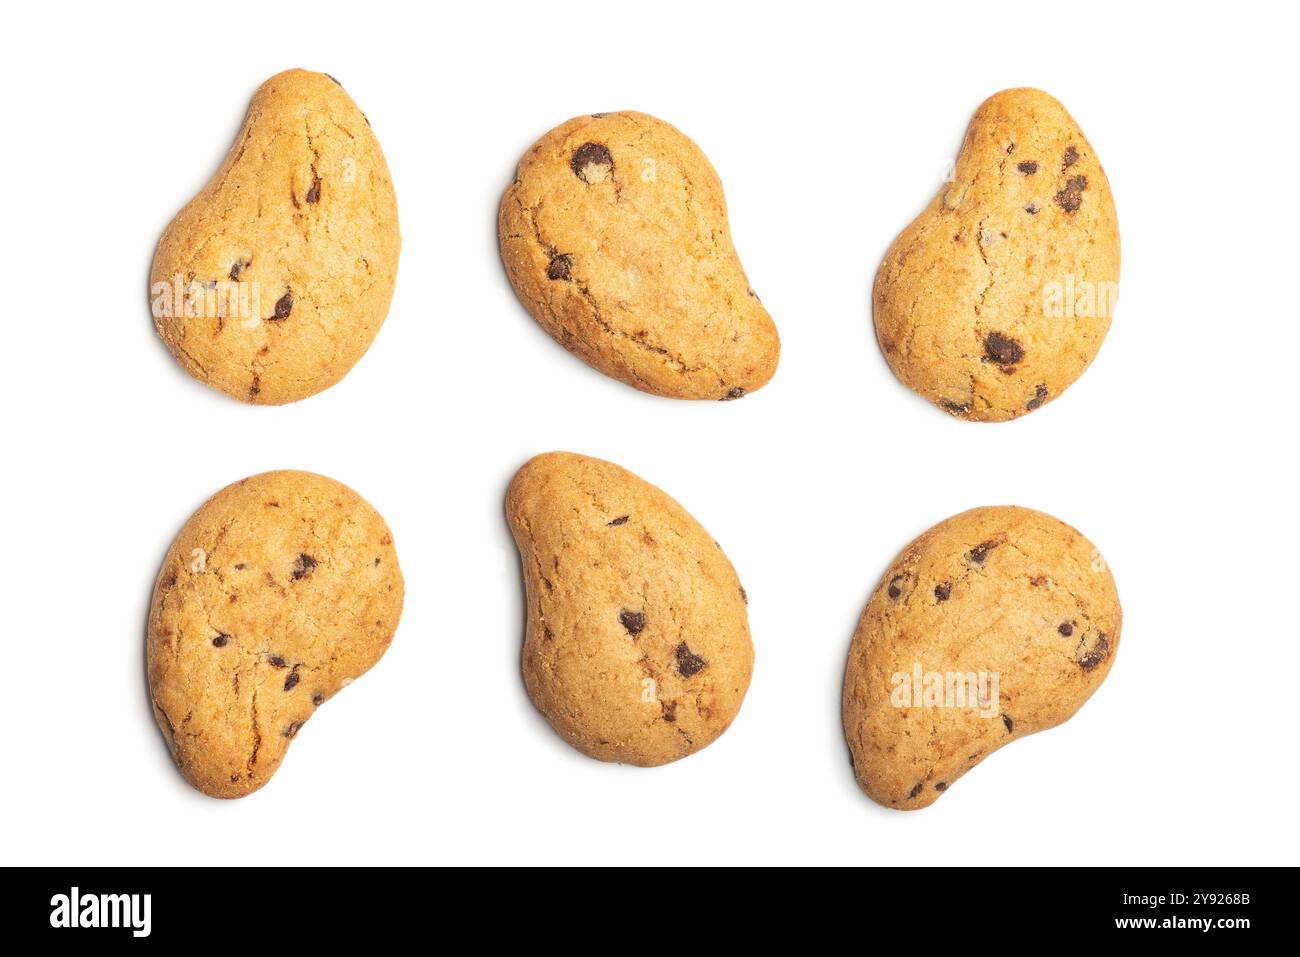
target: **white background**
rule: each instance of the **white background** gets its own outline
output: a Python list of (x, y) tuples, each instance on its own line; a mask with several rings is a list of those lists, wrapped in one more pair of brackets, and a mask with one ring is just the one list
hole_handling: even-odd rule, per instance
[[(1291, 25), (1252, 5), (1049, 4), (711, 5), (690, 3), (388, 5), (19, 5), (7, 13), (3, 169), (4, 364), (2, 796), (3, 862), (60, 864), (385, 863), (1296, 863), (1297, 523), (1295, 492), (1298, 148)], [(318, 470), (357, 488), (391, 523), (408, 585), (405, 613), (388, 656), (314, 717), (267, 788), (235, 803), (204, 798), (176, 774), (150, 714), (144, 685), (143, 638), (150, 588), (170, 539), (204, 498), (233, 480), (274, 467)], [(157, 235), (219, 164), (260, 81), (293, 65), (333, 73), (367, 113), (390, 160), (405, 243), (392, 312), (370, 352), (337, 388), (287, 408), (246, 407), (188, 379), (154, 336), (146, 277)], [(1126, 613), (1122, 648), (1109, 680), (1072, 722), (998, 752), (925, 812), (886, 812), (857, 791), (839, 724), (840, 681), (849, 640), (867, 594), (896, 552), (929, 525), (968, 507), (1001, 502), (1040, 508), (1076, 525), (1105, 551)], [(1015, 85), (1037, 85), (1060, 97), (1087, 134), (1110, 175), (1123, 233), (1123, 289), (1111, 334), (1093, 367), (1060, 400), (1013, 424), (969, 424), (945, 416), (895, 382), (873, 339), (868, 288), (885, 248), (936, 191), (974, 109), (987, 94)], [(522, 586), (501, 503), (511, 473), (534, 452), (575, 449), (619, 462), (676, 496), (723, 544), (747, 587), (758, 662), (748, 700), (731, 730), (705, 752), (655, 771), (600, 764), (569, 750), (530, 707), (519, 674)], [(591, 370), (548, 339), (515, 301), (496, 255), (495, 206), (520, 154), (547, 129), (576, 114), (624, 109), (653, 112), (699, 142), (724, 179), (739, 253), (784, 339), (780, 368), (770, 386), (736, 403), (691, 403), (648, 397)]]

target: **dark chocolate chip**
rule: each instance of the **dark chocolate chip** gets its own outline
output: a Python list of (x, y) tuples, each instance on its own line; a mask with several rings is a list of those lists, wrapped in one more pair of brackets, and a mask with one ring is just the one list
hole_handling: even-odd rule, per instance
[(319, 201), (321, 189), (321, 184), (319, 178), (314, 178), (313, 182), (306, 195), (305, 199), (308, 204), (314, 204)]
[(941, 782), (937, 782), (934, 786), (935, 790), (941, 792), (945, 790), (947, 786), (947, 782)]
[(613, 168), (613, 158), (607, 147), (602, 144), (591, 142), (587, 142), (574, 151), (571, 160), (571, 168), (574, 174), (584, 182), (590, 183), (585, 174), (587, 167), (595, 165)]
[(971, 562), (977, 565), (983, 565), (986, 560), (989, 553), (997, 544), (990, 541), (982, 543), (971, 549), (968, 553), (968, 557)]
[(1043, 384), (1040, 384), (1036, 387), (1034, 396), (1027, 401), (1026, 405), (1026, 409), (1032, 411), (1042, 406), (1046, 401), (1049, 395), (1047, 387)]
[(231, 268), (229, 274), (229, 279), (233, 282), (237, 282), (242, 272), (250, 263), (245, 260), (239, 260), (234, 263)]
[(1068, 168), (1076, 164), (1080, 156), (1077, 149), (1072, 145), (1065, 150), (1063, 157), (1063, 168)]
[(1017, 166), (1018, 171), (1025, 175), (1034, 175), (1038, 169), (1038, 164), (1034, 161), (1022, 161)]
[(567, 280), (571, 278), (572, 257), (569, 253), (555, 255), (550, 261), (547, 271), (547, 277), (551, 280)]
[(1035, 216), (1040, 210), (1039, 204), (1035, 201), (1030, 203), (1024, 207), (1025, 212)]
[(1081, 659), (1080, 665), (1085, 672), (1093, 670), (1105, 660), (1108, 654), (1109, 642), (1105, 635), (1100, 634), (1093, 649)]
[(221, 633), (212, 638), (212, 644), (218, 648), (224, 647), (228, 644), (230, 636), (225, 633)]
[(614, 519), (607, 523), (607, 527), (615, 527), (624, 525), (629, 521), (630, 515), (623, 515)]
[(241, 571), (246, 569), (247, 565), (244, 563), (237, 563), (234, 567), (235, 570)]
[(689, 648), (685, 642), (681, 642), (675, 649), (675, 655), (678, 672), (684, 677), (689, 678), (703, 669), (707, 663), (703, 658), (691, 652)]
[(946, 399), (942, 399), (938, 402), (941, 408), (953, 414), (960, 415), (967, 414), (970, 410), (970, 403), (957, 403)]
[(319, 707), (325, 699), (324, 694), (318, 691), (313, 694), (312, 699), (313, 705)]
[(1073, 633), (1074, 627), (1072, 622), (1062, 622), (1058, 627), (1058, 632), (1065, 637), (1070, 637)]
[(676, 713), (677, 701), (661, 702), (663, 720), (670, 722), (676, 722)]
[(923, 783), (917, 783), (909, 793), (909, 798), (913, 799), (919, 796), (923, 789)]
[(295, 721), (290, 723), (283, 732), (283, 736), (287, 738), (294, 738), (302, 726), (302, 722)]
[(270, 319), (277, 322), (286, 320), (290, 315), (293, 305), (293, 298), (291, 290), (287, 292), (276, 302), (273, 315)]
[(1003, 713), (1001, 716), (1004, 724), (1008, 733), (1012, 733), (1014, 730), (1014, 720), (1007, 714)]
[(297, 671), (293, 670), (287, 675), (284, 683), (283, 690), (287, 692), (293, 689), (298, 684), (300, 679)]
[(890, 581), (887, 591), (888, 597), (895, 600), (902, 595), (902, 589), (899, 584), (904, 580), (904, 576), (894, 576)]
[(951, 583), (943, 583), (935, 586), (934, 593), (937, 604), (947, 601), (951, 596)]
[(1081, 207), (1083, 191), (1087, 188), (1087, 176), (1080, 175), (1071, 177), (1067, 181), (1066, 186), (1055, 194), (1055, 200), (1060, 207), (1067, 212), (1075, 212)]
[(269, 663), (274, 667), (279, 668), (283, 668), (287, 667), (287, 662), (282, 656), (276, 655), (269, 658)]
[(722, 397), (721, 401), (728, 401), (737, 399), (744, 396), (746, 394), (746, 390), (742, 387), (733, 387)]
[(1014, 366), (1024, 358), (1024, 349), (1018, 341), (999, 332), (991, 332), (985, 337), (984, 346), (986, 359), (1002, 366)]
[(315, 570), (318, 565), (318, 561), (311, 556), (304, 553), (299, 555), (293, 567), (291, 574), (291, 578), (296, 581), (307, 577)]
[(619, 613), (619, 620), (628, 633), (634, 636), (639, 635), (644, 629), (646, 622), (646, 618), (643, 612), (624, 609)]

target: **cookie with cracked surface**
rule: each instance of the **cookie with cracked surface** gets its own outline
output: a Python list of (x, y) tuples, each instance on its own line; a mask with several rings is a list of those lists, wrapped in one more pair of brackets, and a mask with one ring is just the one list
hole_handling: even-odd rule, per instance
[(404, 585), (390, 531), (381, 516), (353, 490), (329, 478), (305, 472), (281, 471), (258, 474), (226, 487), (202, 505), (181, 530), (166, 555), (155, 586), (147, 629), (148, 678), (155, 717), (182, 774), (197, 789), (216, 798), (240, 798), (262, 787), (277, 770), (291, 742), (319, 705), (373, 666), (389, 647), (402, 611)]
[(983, 102), (970, 123), (952, 176), (931, 203), (896, 239), (877, 271), (873, 296), (877, 339), (892, 370), (903, 383), (954, 417), (979, 421), (1007, 421), (1044, 406), (1077, 380), (1096, 356), (1109, 327), (1119, 286), (1120, 244), (1116, 213), (1106, 174), (1087, 139), (1062, 104), (1043, 91), (1025, 88), (1002, 91)]
[(569, 744), (590, 757), (642, 766), (658, 766), (697, 752), (718, 738), (735, 718), (750, 683), (754, 656), (747, 619), (747, 596), (722, 548), (684, 508), (662, 491), (615, 464), (576, 454), (552, 451), (529, 460), (514, 476), (506, 497), (507, 517), (520, 553), (526, 589), (526, 627), (522, 665), (527, 691), (540, 712)]
[(385, 158), (365, 116), (337, 81), (325, 74), (293, 69), (272, 77), (256, 91), (239, 134), (214, 178), (174, 217), (159, 241), (151, 271), (151, 303), (157, 332), (191, 376), (240, 400), (258, 404), (281, 404), (303, 399), (336, 384), (362, 358), (386, 318), (395, 283), (400, 246), (396, 201)]
[(749, 284), (732, 242), (721, 181), (702, 151), (674, 126), (636, 111), (576, 117), (546, 134), (526, 152), (498, 210), (500, 249), (508, 277), (521, 302), (545, 330), (564, 347), (605, 374), (651, 394), (684, 399), (736, 399), (759, 388), (772, 377), (779, 357), (779, 341), (775, 325)]
[(845, 673), (842, 706), (843, 723), (858, 784), (874, 801), (894, 809), (919, 809), (936, 801), (956, 780), (997, 749), (1024, 736), (1059, 725), (1074, 715), (1106, 678), (1118, 650), (1122, 615), (1115, 583), (1099, 552), (1076, 530), (1049, 515), (1020, 507), (984, 507), (967, 511), (938, 524), (908, 545), (889, 567), (867, 603), (854, 635)]

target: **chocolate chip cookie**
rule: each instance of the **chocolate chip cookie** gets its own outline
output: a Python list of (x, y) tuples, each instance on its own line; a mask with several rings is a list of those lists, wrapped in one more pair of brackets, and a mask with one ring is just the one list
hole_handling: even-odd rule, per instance
[(155, 718), (182, 773), (193, 786), (212, 797), (240, 798), (262, 787), (277, 770), (292, 741), (319, 706), (374, 665), (389, 647), (402, 611), (404, 585), (390, 531), (378, 513), (354, 491), (329, 478), (305, 472), (277, 471), (252, 476), (220, 490), (189, 519), (168, 551), (155, 585), (147, 632), (148, 676)]
[(638, 112), (616, 112), (577, 117), (550, 131), (527, 151), (499, 206), (499, 240), (507, 275), (522, 304), (554, 339), (596, 369), (646, 392), (683, 399), (737, 399), (767, 383), (775, 371), (780, 350), (776, 327), (747, 279), (731, 239), (721, 182), (709, 161), (692, 141), (668, 123)]
[(849, 655), (843, 690), (843, 723), (858, 784), (875, 802), (897, 809), (918, 809), (933, 803), (968, 771), (1007, 743), (1060, 724), (1074, 715), (1107, 677), (1119, 648), (1122, 615), (1114, 579), (1097, 549), (1075, 529), (1044, 513), (1016, 507), (984, 507), (961, 513), (931, 528), (903, 550), (882, 577), (861, 616)]
[(270, 78), (254, 95), (241, 130), (217, 173), (168, 225), (157, 247), (151, 273), (151, 302), (157, 331), (190, 375), (240, 400), (260, 404), (288, 404), (337, 384), (365, 353), (386, 318), (395, 283), (400, 245), (396, 201), (386, 161), (367, 119), (338, 82), (324, 73), (290, 70)]
[(507, 517), (520, 552), (526, 588), (526, 628), (522, 669), (530, 698), (556, 731), (577, 750), (594, 758), (643, 766), (661, 765), (692, 754), (716, 740), (734, 720), (750, 683), (754, 657), (747, 619), (747, 596), (721, 547), (676, 501), (649, 483), (610, 462), (570, 453), (554, 452), (534, 457), (517, 472), (506, 495)]
[(956, 418), (1000, 422), (1026, 414), (1057, 398), (1093, 361), (1109, 328), (1118, 293), (1120, 246), (1117, 218), (1107, 177), (1093, 148), (1062, 104), (1041, 90), (1006, 89), (983, 102), (970, 123), (951, 181), (945, 183), (928, 208), (898, 236), (875, 275), (874, 314), (877, 339), (892, 370), (905, 384)]

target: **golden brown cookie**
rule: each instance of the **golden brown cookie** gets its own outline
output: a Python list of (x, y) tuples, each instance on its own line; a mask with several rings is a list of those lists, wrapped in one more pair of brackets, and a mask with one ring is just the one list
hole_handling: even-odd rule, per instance
[(524, 682), (535, 705), (563, 738), (581, 752), (598, 759), (652, 767), (674, 761), (709, 745), (727, 729), (739, 710), (751, 678), (754, 655), (747, 620), (747, 596), (723, 550), (681, 506), (662, 491), (615, 464), (571, 453), (553, 452), (533, 457), (515, 474), (506, 497), (506, 514), (521, 555), (526, 589), (527, 621), (523, 655)]
[(157, 330), (170, 350), (192, 376), (244, 402), (279, 405), (305, 398), (336, 384), (365, 353), (385, 320), (394, 288), (400, 245), (396, 202), (385, 158), (366, 118), (337, 81), (325, 74), (291, 69), (272, 77), (256, 91), (241, 130), (216, 175), (171, 221), (158, 243), (151, 273), (151, 302)]
[(1016, 507), (984, 507), (964, 512), (933, 527), (905, 548), (883, 576), (860, 618), (849, 655), (843, 690), (843, 721), (858, 784), (874, 801), (893, 808), (916, 809), (931, 804), (961, 776), (1004, 744), (1069, 720), (1106, 678), (1118, 649), (1122, 615), (1114, 581), (1097, 549), (1075, 529), (1044, 513)]
[(165, 557), (154, 591), (147, 633), (148, 674), (154, 713), (183, 776), (195, 787), (213, 797), (240, 798), (262, 787), (277, 770), (294, 736), (322, 703), (374, 665), (389, 646), (402, 611), (404, 584), (390, 532), (380, 515), (355, 492), (334, 480), (306, 472), (280, 471), (256, 475), (226, 487), (205, 503), (183, 527)]
[(499, 207), (500, 248), (508, 277), (522, 303), (552, 338), (596, 369), (648, 393), (686, 399), (736, 399), (766, 384), (776, 369), (780, 345), (775, 325), (748, 282), (732, 242), (721, 182), (707, 158), (692, 141), (668, 123), (637, 112), (619, 112), (577, 117), (550, 131), (527, 151)]
[(897, 237), (875, 275), (874, 316), (878, 341), (891, 368), (903, 383), (955, 417), (979, 421), (1006, 421), (1036, 409), (1060, 395), (1092, 363), (1107, 332), (1118, 293), (1120, 244), (1117, 219), (1108, 180), (1089, 142), (1062, 104), (1041, 90), (1022, 88), (997, 93), (981, 104), (969, 126), (953, 175), (926, 209)]

